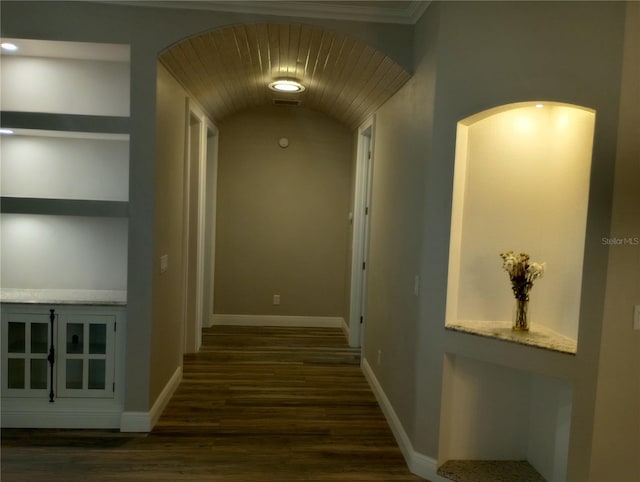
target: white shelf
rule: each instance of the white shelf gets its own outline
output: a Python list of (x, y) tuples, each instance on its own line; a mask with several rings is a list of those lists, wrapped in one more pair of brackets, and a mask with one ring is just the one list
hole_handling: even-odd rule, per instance
[(129, 130), (129, 118), (120, 116), (92, 115), (39, 112), (7, 111), (3, 108), (0, 120), (3, 128), (53, 131), (118, 134), (128, 134)]
[(0, 198), (0, 212), (5, 213), (22, 214), (74, 216), (97, 217), (115, 217), (126, 218), (128, 215), (128, 203), (116, 201), (81, 200), (59, 199), (6, 197), (4, 196)]

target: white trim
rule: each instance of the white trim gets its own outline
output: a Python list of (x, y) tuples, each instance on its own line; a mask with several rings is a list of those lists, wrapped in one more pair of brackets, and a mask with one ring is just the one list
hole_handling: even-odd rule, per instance
[(123, 412), (120, 422), (120, 432), (150, 432), (160, 417), (182, 380), (182, 368), (180, 365), (174, 373), (157, 398), (149, 412)]
[(377, 379), (367, 360), (363, 358), (361, 365), (364, 375), (380, 406), (411, 472), (432, 482), (450, 482), (450, 480), (442, 477), (437, 474), (438, 463), (436, 459), (420, 453), (416, 452), (407, 433), (394, 410), (392, 405)]
[(123, 412), (120, 421), (120, 432), (151, 432), (151, 427), (150, 416), (149, 412)]
[(157, 398), (152, 407), (150, 413), (151, 429), (154, 426), (169, 402), (182, 380), (183, 371), (182, 370), (182, 366), (178, 366), (176, 370)]
[(356, 169), (354, 187), (354, 199), (352, 229), (352, 252), (350, 274), (349, 333), (348, 340), (351, 347), (362, 346), (364, 324), (360, 322), (361, 316), (364, 320), (364, 308), (366, 296), (366, 275), (363, 271), (363, 263), (367, 261), (369, 222), (370, 216), (364, 211), (370, 206), (371, 194), (371, 182), (374, 142), (375, 117), (371, 116), (358, 128), (358, 134), (356, 160)]
[(86, 400), (57, 399), (51, 404), (46, 397), (42, 399), (6, 398), (2, 399), (2, 428), (41, 428), (64, 429), (110, 429), (119, 428), (122, 408), (111, 401), (91, 401), (91, 406), (87, 405)]
[(304, 316), (255, 315), (219, 314), (213, 314), (210, 319), (210, 326), (217, 325), (252, 326), (271, 326), (294, 327), (335, 327), (344, 329), (345, 322), (342, 317), (326, 317)]
[(345, 320), (343, 318), (342, 321), (341, 328), (342, 330), (344, 335), (347, 340), (349, 339), (349, 326)]
[[(403, 8), (387, 6), (383, 4), (375, 6), (370, 2), (362, 6), (355, 4), (341, 4), (341, 2), (306, 2), (302, 0), (291, 0), (283, 2), (269, 2), (245, 0), (226, 0), (211, 2), (195, 0), (167, 0), (163, 1), (141, 0), (118, 1), (129, 5), (146, 7), (208, 10), (256, 15), (275, 15), (287, 17), (299, 17), (384, 23), (414, 25), (430, 4), (432, 0), (414, 0), (410, 2)], [(102, 0), (108, 2), (112, 2), (117, 0)]]

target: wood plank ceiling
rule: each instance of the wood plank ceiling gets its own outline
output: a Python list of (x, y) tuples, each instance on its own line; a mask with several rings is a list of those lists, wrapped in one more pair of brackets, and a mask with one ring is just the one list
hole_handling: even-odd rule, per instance
[[(160, 60), (168, 69), (202, 105), (216, 122), (236, 112), (265, 104), (282, 103), (295, 103), (307, 108), (323, 112), (352, 128), (357, 127), (404, 84), (410, 77), (409, 73), (389, 57), (361, 42), (341, 33), (307, 25), (263, 23), (236, 25), (194, 36), (171, 47), (160, 56)], [(276, 93), (268, 88), (268, 83), (279, 78), (295, 79), (307, 87), (304, 92), (296, 94)]]

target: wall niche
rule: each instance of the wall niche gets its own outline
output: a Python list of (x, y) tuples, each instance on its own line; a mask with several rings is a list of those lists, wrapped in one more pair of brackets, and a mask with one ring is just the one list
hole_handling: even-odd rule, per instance
[[(595, 110), (572, 105), (542, 101), (504, 105), (471, 116), (458, 123), (453, 195), (446, 321), (446, 328), (479, 334), (571, 353), (577, 352), (583, 261), (595, 117)], [(533, 261), (546, 262), (547, 269), (543, 278), (536, 280), (530, 293), (531, 331), (525, 334), (510, 331), (514, 300), (508, 275), (503, 269), (499, 253), (509, 250), (528, 253)]]

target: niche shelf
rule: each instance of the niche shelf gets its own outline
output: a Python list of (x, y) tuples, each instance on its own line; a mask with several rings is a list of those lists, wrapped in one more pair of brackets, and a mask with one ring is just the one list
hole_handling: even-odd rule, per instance
[[(528, 102), (497, 107), (462, 120), (458, 123), (452, 211), (447, 302), (445, 326), (448, 330), (473, 334), (570, 354), (577, 353), (582, 275), (595, 114), (592, 110), (572, 105), (549, 102)], [(509, 250), (528, 253), (533, 261), (547, 263), (544, 278), (536, 280), (530, 294), (531, 331), (527, 333), (511, 332), (510, 325), (514, 300), (508, 275), (503, 269), (499, 254)]]
[(541, 324), (536, 324), (532, 326), (528, 332), (513, 331), (511, 327), (511, 322), (499, 321), (459, 321), (447, 323), (446, 328), (449, 330), (503, 340), (523, 345), (526, 345), (569, 354), (576, 354), (577, 350), (577, 343), (575, 339), (560, 334), (547, 328)]
[[(544, 480), (558, 482), (566, 479), (570, 427), (577, 356), (579, 332), (582, 277), (595, 116), (591, 109), (554, 102), (536, 101), (499, 106), (464, 119), (458, 123), (453, 193), (444, 346), (443, 385), (440, 424), (439, 461), (442, 475), (456, 481), (475, 481), (465, 472), (471, 463), (490, 471), (501, 470), (508, 465), (515, 470), (514, 476), (503, 480)], [(503, 270), (500, 253), (510, 250), (529, 253), (532, 261), (548, 264), (544, 277), (535, 281), (529, 297), (530, 332), (518, 332), (511, 329), (514, 299), (508, 274)]]

